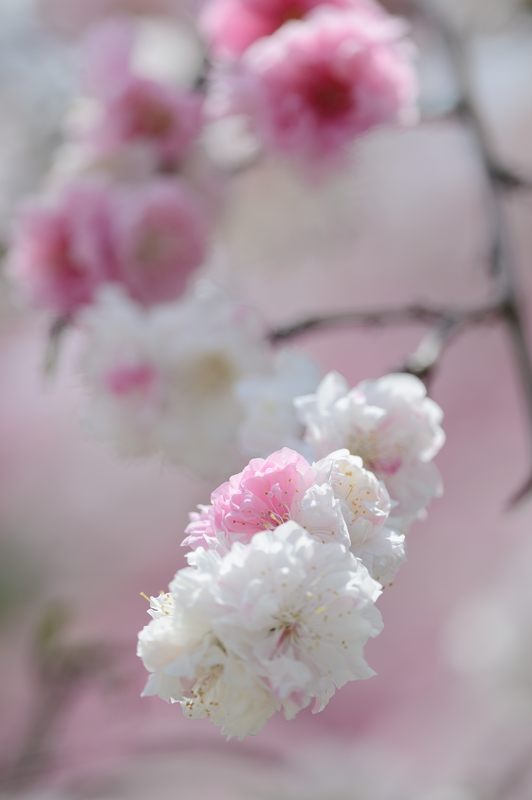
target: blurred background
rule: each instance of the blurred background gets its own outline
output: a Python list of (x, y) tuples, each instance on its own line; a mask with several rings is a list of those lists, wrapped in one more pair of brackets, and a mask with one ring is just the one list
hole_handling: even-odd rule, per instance
[[(409, 538), (409, 562), (381, 601), (386, 631), (369, 647), (368, 660), (379, 674), (373, 680), (344, 687), (319, 717), (304, 712), (291, 724), (275, 717), (261, 734), (243, 743), (227, 742), (207, 723), (185, 721), (178, 709), (151, 698), (140, 700), (145, 672), (134, 656), (136, 634), (147, 618), (141, 591), (157, 594), (184, 561), (180, 545), (189, 509), (206, 500), (213, 487), (158, 461), (127, 462), (92, 440), (82, 425), (80, 378), (68, 350), (53, 380), (43, 377), (46, 320), (17, 306), (3, 282), (0, 309), (0, 768), (5, 794), (45, 800), (195, 797), (228, 800), (531, 800), (532, 788), (532, 497), (511, 508), (508, 501), (530, 474), (528, 422), (505, 331), (498, 325), (467, 332), (451, 344), (431, 389), (444, 411), (448, 441), (439, 460), (447, 491)], [(285, 168), (260, 163), (233, 178), (221, 228), (217, 269), (273, 323), (290, 322), (310, 312), (418, 301), (465, 304), (484, 300), (489, 289), (486, 266), (489, 248), (483, 179), (471, 140), (454, 120), (437, 120), (410, 131), (377, 133), (360, 144), (350, 170), (310, 190)], [(0, 239), (5, 241), (16, 204), (41, 185), (60, 137), (63, 118), (77, 91), (76, 67), (80, 36), (96, 20), (115, 13), (166, 15), (167, 24), (182, 24), (183, 0), (0, 0)], [(441, 0), (439, 7), (471, 40), (476, 94), (501, 163), (532, 178), (532, 15), (516, 0)], [(326, 370), (339, 369), (352, 382), (395, 368), (415, 347), (423, 331), (415, 327), (399, 330), (339, 331), (309, 335), (301, 344)], [(532, 299), (532, 193), (509, 193), (507, 211), (525, 304)], [(425, 107), (434, 113), (446, 108), (451, 90), (438, 47), (428, 36), (418, 35)]]

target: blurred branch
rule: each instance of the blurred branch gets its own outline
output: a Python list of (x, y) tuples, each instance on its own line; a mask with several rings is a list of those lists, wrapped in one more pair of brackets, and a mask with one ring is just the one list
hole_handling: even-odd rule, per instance
[[(489, 210), (491, 237), (490, 271), (499, 288), (500, 298), (500, 313), (507, 326), (514, 354), (514, 360), (520, 379), (529, 428), (530, 447), (532, 453), (532, 359), (529, 348), (525, 315), (521, 306), (518, 282), (505, 215), (503, 191), (516, 187), (516, 178), (500, 167), (494, 155), (491, 140), (476, 103), (474, 89), (472, 85), (469, 50), (463, 37), (446, 18), (432, 7), (417, 0), (412, 0), (412, 7), (422, 20), (426, 20), (440, 36), (446, 48), (449, 62), (454, 74), (458, 95), (458, 116), (471, 133), (485, 177)], [(521, 499), (528, 495), (532, 484), (532, 477), (517, 494), (515, 499)]]
[(44, 359), (43, 370), (46, 377), (52, 377), (56, 371), (63, 337), (71, 322), (70, 317), (57, 317), (52, 323), (49, 330)]
[[(525, 317), (521, 304), (517, 277), (510, 246), (504, 207), (504, 195), (508, 190), (532, 189), (532, 181), (518, 175), (500, 164), (494, 154), (491, 141), (476, 103), (472, 84), (467, 42), (446, 18), (430, 5), (419, 0), (402, 0), (402, 10), (426, 23), (440, 37), (445, 47), (456, 85), (457, 96), (455, 104), (441, 115), (441, 119), (454, 118), (463, 124), (471, 134), (486, 181), (491, 237), (489, 264), (491, 275), (495, 283), (496, 302), (484, 308), (465, 310), (418, 305), (395, 308), (342, 312), (330, 315), (310, 317), (285, 327), (272, 331), (270, 337), (273, 342), (285, 341), (311, 331), (341, 326), (389, 326), (413, 323), (430, 324), (431, 328), (415, 352), (407, 360), (402, 369), (418, 376), (427, 382), (431, 377), (451, 339), (465, 328), (497, 318), (503, 320), (508, 330), (513, 350), (514, 360), (520, 379), (529, 427), (530, 448), (532, 454), (532, 360), (528, 344)], [(514, 498), (514, 503), (528, 495), (532, 490), (532, 476)]]
[(109, 656), (102, 646), (95, 644), (67, 645), (64, 640), (65, 629), (68, 621), (68, 614), (63, 606), (51, 606), (44, 614), (35, 631), (33, 653), (37, 682), (37, 701), (24, 738), (17, 753), (10, 763), (3, 765), (0, 771), (0, 790), (18, 791), (32, 784), (42, 773), (46, 767), (51, 754), (50, 747), (51, 734), (72, 701), (81, 685), (87, 678), (99, 672), (108, 664)]
[(270, 340), (276, 344), (316, 330), (340, 327), (385, 327), (415, 324), (442, 326), (446, 320), (454, 326), (479, 324), (487, 321), (500, 314), (500, 304), (496, 302), (482, 307), (467, 309), (458, 309), (419, 304), (385, 308), (346, 311), (308, 317), (295, 323), (275, 329), (270, 333)]

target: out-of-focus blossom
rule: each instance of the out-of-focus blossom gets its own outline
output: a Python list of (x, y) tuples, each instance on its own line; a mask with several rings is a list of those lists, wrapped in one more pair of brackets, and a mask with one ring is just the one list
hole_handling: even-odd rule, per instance
[(149, 75), (134, 67), (135, 46), (141, 34), (136, 27), (123, 20), (114, 20), (96, 28), (88, 40), (86, 49), (87, 55), (86, 80), (88, 92), (94, 97), (93, 111), (77, 133), (97, 157), (111, 157), (125, 147), (133, 145), (142, 146), (152, 151), (160, 167), (166, 169), (179, 167), (190, 152), (200, 133), (202, 126), (202, 98), (200, 94), (171, 81)]
[(88, 311), (83, 321), (87, 335), (84, 372), (90, 397), (89, 416), (93, 429), (101, 437), (115, 443), (120, 451), (129, 455), (161, 454), (172, 461), (188, 467), (200, 475), (215, 477), (241, 466), (236, 439), (241, 412), (237, 394), (239, 378), (251, 372), (267, 369), (270, 352), (255, 317), (220, 293), (202, 284), (189, 296), (179, 302), (145, 310), (116, 290), (104, 293), (94, 308)]
[(102, 282), (117, 279), (117, 272), (110, 242), (108, 221), (109, 193), (102, 183), (88, 181), (70, 185), (61, 195), (34, 202), (25, 209), (15, 229), (7, 270), (16, 284), (29, 300), (60, 315), (70, 315), (81, 306), (92, 301), (96, 289)]
[(236, 67), (219, 74), (220, 93), (226, 87), (229, 111), (247, 115), (257, 137), (268, 152), (288, 157), (315, 171), (322, 165), (341, 161), (353, 141), (379, 126), (390, 124), (402, 124), (412, 120), (416, 91), (416, 82), (411, 62), (411, 48), (403, 41), (404, 27), (398, 20), (321, 8), (304, 20), (289, 22), (271, 36), (257, 41), (246, 51)]
[(239, 395), (243, 409), (243, 418), (239, 431), (241, 451), (249, 455), (266, 455), (285, 446), (305, 453), (306, 446), (303, 440), (303, 427), (297, 416), (294, 405), (294, 399), (298, 396), (315, 391), (321, 376), (318, 366), (312, 360), (296, 350), (287, 349), (277, 352), (272, 370), (269, 374), (250, 376), (239, 383)]
[(211, 550), (198, 549), (189, 557), (192, 566), (178, 572), (169, 589), (174, 605), (170, 623), (160, 627), (159, 610), (155, 608), (156, 617), (139, 635), (139, 654), (151, 673), (145, 694), (158, 694), (178, 702), (191, 717), (210, 717), (225, 735), (241, 737), (257, 732), (276, 709), (281, 709), (289, 720), (314, 700), (314, 713), (323, 709), (338, 688), (350, 681), (368, 678), (373, 674), (364, 658), (365, 643), (380, 632), (383, 623), (375, 606), (381, 586), (371, 579), (365, 567), (339, 543), (321, 544), (295, 522), (287, 522), (273, 530), (258, 534), (247, 544), (236, 543), (224, 557)]
[(186, 184), (175, 179), (157, 179), (144, 184), (134, 184), (122, 187), (95, 180), (86, 180), (67, 185), (58, 194), (31, 205), (23, 215), (14, 236), (9, 269), (14, 281), (31, 301), (60, 315), (69, 315), (93, 300), (96, 291), (102, 283), (119, 282), (132, 297), (145, 304), (169, 300), (182, 293), (191, 274), (203, 261), (207, 246), (208, 225), (205, 212), (195, 194)]
[(214, 53), (220, 56), (232, 57), (239, 56), (256, 40), (272, 34), (285, 23), (293, 20), (302, 19), (317, 7), (329, 6), (334, 8), (347, 9), (355, 13), (376, 15), (385, 13), (371, 0), (328, 0), (324, 2), (317, 0), (211, 0), (204, 8), (200, 17), (200, 27), (207, 41)]
[(202, 105), (200, 97), (195, 93), (168, 86), (161, 82), (130, 75), (99, 108), (92, 128), (86, 132), (89, 145), (93, 147), (97, 154), (112, 154), (133, 143), (141, 144), (153, 149), (161, 165), (177, 167), (186, 156), (199, 135), (202, 124)]
[(385, 486), (373, 473), (363, 467), (363, 463), (360, 457), (351, 455), (348, 450), (340, 450), (329, 455), (314, 465), (318, 482), (326, 482), (330, 484), (336, 497), (340, 502), (341, 509), (349, 534), (352, 552), (360, 558), (374, 578), (384, 585), (390, 584), (405, 559), (404, 534), (387, 526), (391, 508), (391, 501)]
[(361, 457), (365, 467), (373, 472), (383, 481), (396, 504), (392, 514), (407, 522), (422, 514), (431, 500), (442, 493), (441, 478), (432, 460), (443, 445), (445, 437), (441, 426), (442, 412), (438, 405), (426, 396), (426, 388), (420, 380), (410, 375), (394, 374), (372, 381), (365, 381), (350, 390), (344, 378), (337, 373), (330, 373), (322, 382), (316, 394), (296, 399), (301, 419), (305, 425), (307, 440), (315, 450), (317, 457), (323, 457), (337, 449), (346, 448), (353, 454)]
[(529, 730), (528, 721), (532, 704), (532, 592), (529, 577), (530, 547), (527, 541), (512, 552), (505, 564), (499, 565), (488, 588), (479, 591), (458, 605), (447, 626), (443, 643), (447, 659), (457, 672), (470, 683), (482, 703), (489, 699), (490, 708), (497, 713), (500, 720), (504, 718), (511, 720), (514, 726), (525, 721), (525, 730)]
[(183, 292), (190, 276), (203, 262), (207, 249), (208, 227), (205, 211), (197, 197), (185, 182), (174, 179), (157, 179), (148, 183), (122, 187), (115, 191), (109, 215), (109, 223), (115, 256), (121, 271), (121, 280), (131, 297), (145, 304), (169, 301)]

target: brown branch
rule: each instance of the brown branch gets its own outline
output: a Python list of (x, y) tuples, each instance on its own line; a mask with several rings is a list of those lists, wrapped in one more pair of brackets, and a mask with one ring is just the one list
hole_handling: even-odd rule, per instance
[(501, 305), (499, 301), (482, 307), (459, 309), (417, 304), (404, 306), (337, 312), (326, 315), (309, 316), (292, 324), (274, 329), (270, 333), (269, 337), (272, 342), (279, 343), (318, 330), (342, 327), (384, 327), (417, 324), (440, 326), (446, 321), (453, 321), (453, 325), (471, 325), (483, 323), (501, 314)]

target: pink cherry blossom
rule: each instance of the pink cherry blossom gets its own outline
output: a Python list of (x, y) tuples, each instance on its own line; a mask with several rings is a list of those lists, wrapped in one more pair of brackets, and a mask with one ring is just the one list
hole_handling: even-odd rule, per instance
[(174, 166), (182, 161), (195, 141), (201, 129), (202, 121), (202, 101), (198, 94), (169, 86), (147, 78), (130, 75), (102, 105), (96, 124), (89, 132), (89, 141), (98, 152), (112, 153), (124, 146), (132, 143), (145, 145), (153, 149), (163, 166)]
[(89, 181), (68, 186), (62, 195), (29, 207), (22, 217), (15, 233), (9, 263), (9, 273), (30, 301), (60, 315), (70, 315), (92, 301), (99, 286), (105, 283), (120, 283), (131, 297), (146, 305), (171, 300), (183, 292), (192, 273), (202, 262), (206, 252), (208, 228), (205, 212), (195, 193), (185, 184), (175, 179), (157, 179), (150, 183), (120, 188)]
[(15, 230), (9, 260), (8, 271), (15, 282), (33, 304), (45, 307), (59, 315), (69, 315), (92, 300), (95, 291), (101, 282), (116, 279), (116, 268), (109, 236), (108, 221), (109, 196), (105, 185), (91, 182), (80, 182), (69, 186), (62, 195), (33, 203), (23, 213)]
[(205, 212), (197, 196), (185, 183), (175, 179), (158, 179), (150, 183), (126, 188), (116, 191), (110, 217), (111, 234), (117, 261), (120, 267), (120, 282), (126, 287), (131, 297), (147, 305), (172, 299), (182, 293), (192, 273), (202, 262), (206, 254), (208, 233), (208, 223)]
[(375, 14), (383, 13), (372, 0), (327, 0), (326, 4), (317, 0), (212, 0), (204, 9), (200, 18), (200, 24), (202, 31), (213, 51), (223, 57), (238, 57), (257, 39), (271, 35), (286, 22), (303, 18), (311, 11), (319, 6), (326, 5), (339, 8), (350, 9), (356, 12)]
[(200, 511), (192, 516), (183, 545), (195, 548), (199, 546), (212, 546), (221, 533), (231, 541), (248, 541), (258, 532), (275, 528), (292, 518), (297, 511), (304, 494), (314, 483), (315, 478), (313, 469), (303, 456), (286, 447), (264, 459), (252, 459), (242, 472), (232, 477), (211, 494), (211, 506), (200, 507)]
[(127, 145), (147, 146), (153, 152), (162, 167), (176, 167), (187, 156), (202, 127), (202, 98), (199, 93), (135, 73), (134, 54), (136, 31), (130, 20), (114, 19), (97, 27), (87, 38), (85, 53), (85, 81), (88, 91), (99, 103), (93, 124), (82, 134), (87, 138), (89, 147), (104, 155), (114, 154)]
[(226, 79), (230, 110), (248, 115), (253, 129), (267, 151), (293, 158), (313, 168), (339, 161), (353, 141), (377, 127), (386, 124), (405, 123), (414, 118), (416, 82), (411, 63), (411, 50), (403, 40), (403, 27), (398, 21), (383, 15), (367, 15), (320, 8), (304, 20), (287, 23), (273, 35), (255, 42), (244, 54), (235, 70), (236, 77)]

